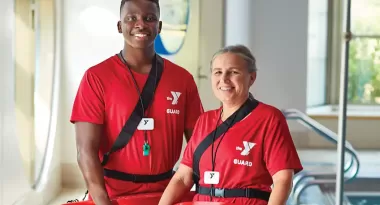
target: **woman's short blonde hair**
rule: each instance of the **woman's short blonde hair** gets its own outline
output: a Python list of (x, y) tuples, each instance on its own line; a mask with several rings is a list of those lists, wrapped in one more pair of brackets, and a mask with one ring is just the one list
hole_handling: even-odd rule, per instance
[(227, 46), (219, 50), (214, 54), (210, 63), (210, 67), (212, 67), (212, 64), (214, 60), (218, 55), (226, 53), (232, 53), (237, 55), (243, 58), (247, 63), (247, 68), (249, 73), (256, 72), (257, 70), (256, 64), (256, 60), (254, 56), (253, 56), (251, 52), (246, 46), (242, 45), (238, 44), (240, 45), (235, 45)]

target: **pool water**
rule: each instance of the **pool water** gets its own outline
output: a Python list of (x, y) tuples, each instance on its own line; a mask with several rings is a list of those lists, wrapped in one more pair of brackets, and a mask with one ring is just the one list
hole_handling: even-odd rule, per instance
[(380, 205), (380, 196), (347, 196), (347, 197), (352, 204), (355, 205)]

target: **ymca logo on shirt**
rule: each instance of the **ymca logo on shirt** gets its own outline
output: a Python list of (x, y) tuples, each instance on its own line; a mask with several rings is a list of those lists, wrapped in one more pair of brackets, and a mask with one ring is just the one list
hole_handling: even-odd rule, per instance
[[(178, 101), (181, 95), (181, 92), (171, 91), (171, 95), (172, 95), (171, 97), (167, 97), (167, 100), (171, 101), (172, 106), (173, 105), (177, 105), (178, 103)], [(180, 110), (176, 109), (167, 109), (167, 114), (175, 114), (179, 115), (180, 114)]]
[[(236, 145), (236, 150), (241, 151), (240, 155), (245, 156), (249, 155), (249, 154), (252, 149), (256, 144), (256, 143), (245, 141), (243, 141), (243, 147), (237, 146)], [(246, 166), (250, 167), (254, 164), (250, 161), (239, 159), (234, 159), (233, 162), (235, 165)]]
[(257, 144), (252, 142), (243, 141), (244, 150), (242, 147), (238, 146), (237, 145), (236, 150), (242, 151), (241, 154), (243, 156), (247, 156), (250, 152), (252, 148)]
[(178, 104), (178, 101), (181, 94), (181, 92), (179, 92), (171, 91), (171, 93), (172, 97), (167, 97), (167, 101), (168, 100), (172, 101), (172, 105), (174, 105)]

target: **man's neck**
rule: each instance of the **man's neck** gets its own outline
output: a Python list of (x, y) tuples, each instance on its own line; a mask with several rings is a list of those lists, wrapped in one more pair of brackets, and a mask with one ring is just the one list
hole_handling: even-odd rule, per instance
[(154, 57), (155, 53), (154, 49), (136, 49), (128, 47), (124, 47), (122, 54), (130, 69), (131, 69), (137, 72), (144, 73), (149, 73), (151, 66), (152, 60)]

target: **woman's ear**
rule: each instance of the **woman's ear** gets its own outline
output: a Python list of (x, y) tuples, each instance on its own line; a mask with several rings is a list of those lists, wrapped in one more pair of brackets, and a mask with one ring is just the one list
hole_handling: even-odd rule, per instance
[(258, 72), (253, 72), (251, 73), (250, 74), (250, 86), (252, 86), (256, 79), (257, 73)]
[(117, 26), (119, 34), (120, 33), (122, 33), (121, 22), (122, 21), (118, 21)]

